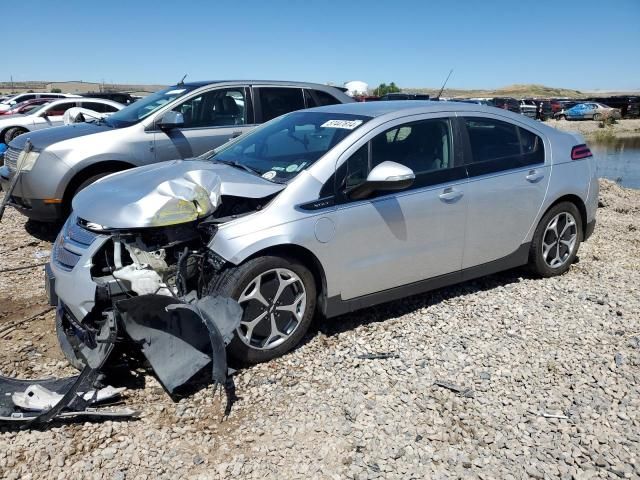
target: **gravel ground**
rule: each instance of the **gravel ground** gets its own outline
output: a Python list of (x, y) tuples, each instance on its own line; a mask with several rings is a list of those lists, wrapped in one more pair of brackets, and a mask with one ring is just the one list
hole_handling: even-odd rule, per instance
[[(640, 478), (640, 193), (603, 180), (595, 235), (581, 247), (579, 261), (562, 278), (536, 279), (519, 269), (326, 321), (320, 321), (301, 347), (280, 359), (239, 371), (236, 381), (240, 398), (227, 421), (221, 422), (222, 404), (210, 387), (174, 404), (153, 378), (140, 372), (111, 379), (128, 386), (126, 404), (142, 410), (138, 421), (54, 425), (43, 432), (0, 429), (0, 478), (265, 478), (573, 478)], [(52, 311), (6, 331), (14, 321), (34, 315), (46, 308), (40, 268), (0, 274), (0, 372), (29, 377), (72, 373), (56, 347)], [(42, 262), (50, 248), (51, 233), (37, 229), (11, 210), (1, 225), (0, 270)], [(460, 394), (433, 384), (441, 379), (464, 388)], [(391, 359), (365, 359), (358, 356), (369, 353), (392, 353)], [(25, 227), (40, 238), (29, 236)]]
[[(599, 127), (600, 122), (590, 120), (578, 121), (556, 120), (547, 120), (545, 124), (564, 131), (571, 131), (580, 133), (588, 138), (603, 133), (604, 129)], [(640, 119), (624, 119), (618, 121), (613, 125), (606, 127), (606, 130), (610, 131), (612, 135), (616, 137), (640, 136)]]

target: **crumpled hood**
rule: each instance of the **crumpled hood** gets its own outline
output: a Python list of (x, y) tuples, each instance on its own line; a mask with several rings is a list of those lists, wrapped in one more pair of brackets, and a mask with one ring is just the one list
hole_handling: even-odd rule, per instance
[(285, 188), (284, 184), (277, 184), (230, 166), (203, 160), (174, 160), (132, 169), (107, 176), (78, 193), (73, 200), (73, 210), (80, 218), (103, 227), (115, 229), (126, 229), (165, 226), (189, 222), (208, 215), (216, 210), (225, 195), (249, 198), (263, 198), (276, 193)]
[(49, 128), (33, 132), (31, 132), (27, 135), (18, 136), (9, 144), (11, 148), (22, 150), (27, 140), (30, 140), (34, 149), (39, 151), (55, 143), (69, 139), (93, 134), (114, 129), (103, 124), (87, 123), (79, 123), (71, 125)]

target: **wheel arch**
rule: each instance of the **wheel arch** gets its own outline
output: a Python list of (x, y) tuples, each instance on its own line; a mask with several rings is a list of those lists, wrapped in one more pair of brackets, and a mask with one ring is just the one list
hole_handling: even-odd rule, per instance
[(588, 223), (586, 206), (583, 200), (578, 196), (574, 194), (565, 194), (557, 199), (548, 207), (540, 218), (544, 217), (548, 211), (556, 205), (563, 202), (569, 202), (574, 204), (578, 208), (582, 222), (582, 226), (583, 238), (586, 238), (587, 221)]
[(133, 164), (123, 161), (103, 161), (89, 165), (76, 173), (75, 173), (67, 185), (64, 192), (63, 199), (64, 203), (70, 202), (77, 189), (84, 181), (93, 176), (105, 172), (111, 172), (113, 173), (135, 167)]
[(12, 125), (7, 127), (6, 127), (0, 131), (0, 138), (5, 144), (5, 136), (10, 130), (18, 128), (19, 129), (24, 130), (24, 134), (31, 131), (26, 127), (21, 125)]
[(268, 247), (255, 252), (245, 259), (242, 263), (255, 258), (263, 256), (275, 256), (295, 258), (305, 265), (313, 274), (316, 285), (318, 305), (319, 312), (326, 313), (327, 284), (325, 271), (320, 261), (315, 254), (305, 247), (295, 244), (281, 244)]

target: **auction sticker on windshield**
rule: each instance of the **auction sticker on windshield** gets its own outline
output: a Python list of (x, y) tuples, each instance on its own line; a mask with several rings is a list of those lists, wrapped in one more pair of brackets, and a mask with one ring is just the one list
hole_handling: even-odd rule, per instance
[(364, 122), (361, 120), (339, 120), (329, 120), (320, 126), (323, 128), (336, 128), (353, 130)]
[(269, 180), (271, 180), (276, 177), (277, 173), (275, 171), (271, 170), (266, 172), (262, 175), (262, 178)]

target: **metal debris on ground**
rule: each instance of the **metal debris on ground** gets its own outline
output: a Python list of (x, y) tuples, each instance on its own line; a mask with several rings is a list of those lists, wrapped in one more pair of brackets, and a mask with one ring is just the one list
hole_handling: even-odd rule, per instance
[(360, 359), (371, 360), (380, 359), (384, 359), (399, 358), (399, 355), (395, 353), (391, 352), (388, 352), (384, 353), (369, 353), (357, 355), (356, 358)]
[(540, 416), (544, 418), (555, 419), (569, 419), (570, 417), (566, 415), (560, 414), (552, 414), (544, 412), (537, 412), (533, 410), (529, 410), (529, 412), (533, 415)]
[(460, 396), (468, 398), (472, 398), (475, 396), (475, 392), (471, 388), (465, 387), (460, 386), (450, 382), (439, 380), (434, 381), (434, 385), (450, 390), (454, 392)]

